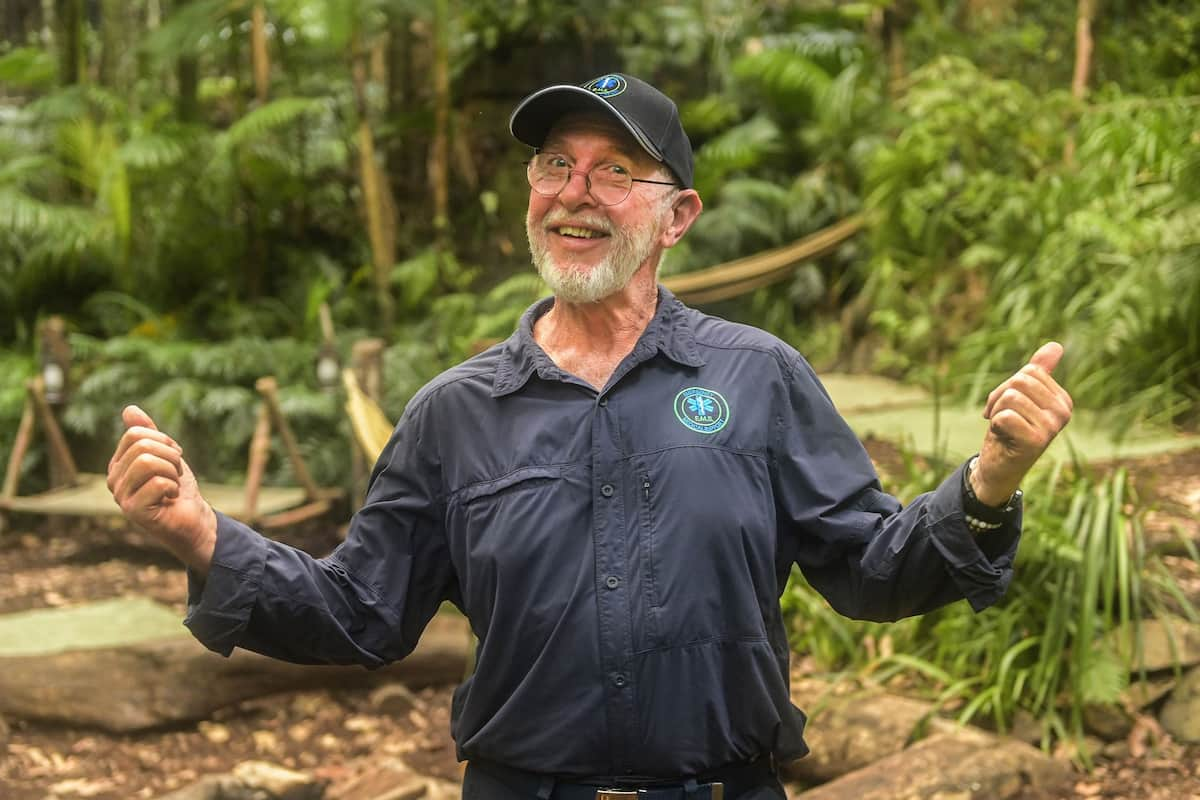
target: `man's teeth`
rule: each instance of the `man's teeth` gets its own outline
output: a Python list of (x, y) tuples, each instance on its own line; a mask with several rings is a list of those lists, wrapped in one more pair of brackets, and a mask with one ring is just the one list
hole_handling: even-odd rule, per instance
[(570, 236), (580, 238), (597, 238), (601, 236), (601, 233), (585, 228), (568, 226), (564, 226), (557, 229), (560, 235)]

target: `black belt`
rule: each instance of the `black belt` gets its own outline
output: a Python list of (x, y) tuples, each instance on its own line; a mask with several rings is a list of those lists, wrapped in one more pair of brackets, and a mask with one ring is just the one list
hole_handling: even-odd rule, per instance
[(689, 778), (669, 779), (649, 778), (642, 782), (635, 778), (562, 778), (519, 770), (495, 763), (473, 759), (468, 762), (468, 769), (477, 769), (503, 779), (508, 786), (518, 786), (522, 796), (544, 800), (734, 800), (744, 792), (776, 781), (770, 758), (761, 758), (752, 762), (729, 766)]

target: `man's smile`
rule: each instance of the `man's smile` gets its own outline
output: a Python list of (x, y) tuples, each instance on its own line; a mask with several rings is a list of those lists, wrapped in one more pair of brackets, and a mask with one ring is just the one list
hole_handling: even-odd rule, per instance
[(562, 225), (551, 229), (554, 233), (571, 238), (594, 239), (608, 236), (608, 234), (600, 231), (578, 226)]

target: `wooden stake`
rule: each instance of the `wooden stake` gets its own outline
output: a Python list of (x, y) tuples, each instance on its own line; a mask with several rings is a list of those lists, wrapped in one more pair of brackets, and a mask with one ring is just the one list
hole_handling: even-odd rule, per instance
[(271, 425), (270, 413), (265, 402), (259, 405), (256, 427), (250, 446), (243, 517), (249, 524), (256, 519), (258, 497), (270, 449)]
[(44, 380), (39, 376), (30, 381), (28, 387), (29, 395), (33, 401), (36, 412), (41, 421), (46, 436), (53, 467), (55, 489), (59, 486), (73, 486), (78, 484), (78, 472), (67, 441), (45, 396)]
[(288, 456), (299, 484), (304, 489), (306, 498), (310, 503), (320, 499), (320, 491), (307, 469), (294, 436), (283, 414), (278, 400), (277, 383), (273, 377), (263, 377), (256, 382), (256, 388), (264, 400), (266, 407), (270, 410), (271, 421), (278, 430)]
[(32, 397), (27, 394), (13, 449), (10, 454), (2, 490), (0, 494), (0, 506), (6, 501), (16, 497), (21, 468), (27, 450), (32, 440), (33, 429), (35, 420), (35, 411)]

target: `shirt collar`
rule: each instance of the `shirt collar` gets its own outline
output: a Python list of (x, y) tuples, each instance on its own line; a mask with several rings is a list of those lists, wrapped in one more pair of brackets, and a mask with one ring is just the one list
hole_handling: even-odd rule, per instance
[[(555, 379), (563, 374), (533, 338), (533, 326), (537, 319), (552, 307), (554, 300), (550, 297), (538, 301), (525, 311), (515, 331), (504, 343), (495, 374), (492, 396), (498, 397), (513, 393), (520, 389), (535, 371), (543, 378)], [(700, 355), (688, 316), (689, 309), (668, 290), (660, 284), (658, 288), (658, 305), (656, 313), (641, 336), (633, 351), (640, 363), (658, 353), (683, 366), (700, 367), (705, 363)]]

